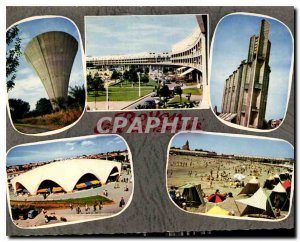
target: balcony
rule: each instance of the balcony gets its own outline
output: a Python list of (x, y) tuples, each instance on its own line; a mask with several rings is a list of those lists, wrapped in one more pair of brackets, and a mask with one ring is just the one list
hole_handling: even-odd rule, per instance
[(247, 106), (248, 105), (242, 105), (241, 112), (244, 113), (245, 113)]
[(260, 83), (255, 83), (254, 86), (255, 89), (261, 90), (262, 88), (262, 84)]

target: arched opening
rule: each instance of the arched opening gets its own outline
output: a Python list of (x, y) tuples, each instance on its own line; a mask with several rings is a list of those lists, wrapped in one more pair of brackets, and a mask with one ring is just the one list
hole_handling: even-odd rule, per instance
[(88, 173), (84, 175), (79, 179), (74, 187), (74, 190), (80, 190), (92, 188), (96, 187), (100, 187), (101, 185), (101, 181), (94, 175), (90, 173)]
[(21, 183), (17, 182), (16, 185), (16, 193), (19, 194), (29, 194), (29, 192)]
[(65, 193), (64, 189), (58, 184), (51, 180), (44, 180), (39, 186), (37, 190), (37, 194), (55, 193), (63, 192)]
[(107, 183), (110, 182), (118, 181), (119, 179), (119, 171), (117, 167), (114, 167), (110, 173), (108, 179), (107, 178)]

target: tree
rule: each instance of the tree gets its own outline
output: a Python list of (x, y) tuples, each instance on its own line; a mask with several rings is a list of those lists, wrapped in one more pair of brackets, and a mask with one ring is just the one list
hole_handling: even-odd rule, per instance
[(180, 97), (180, 105), (182, 101), (182, 97), (183, 91), (180, 86), (176, 86), (174, 89), (175, 94), (178, 94)]
[(29, 103), (20, 99), (9, 99), (9, 105), (10, 109), (11, 117), (15, 122), (16, 119), (20, 119), (22, 118), (29, 112), (30, 108), (30, 107)]
[(93, 92), (94, 90), (94, 100), (96, 105), (96, 99), (98, 95), (98, 91), (104, 89), (104, 83), (102, 79), (101, 78), (98, 73), (96, 73), (92, 82), (91, 81)]
[(136, 71), (141, 73), (145, 73), (144, 72), (143, 68), (139, 67), (139, 69), (138, 67)]
[(8, 30), (6, 33), (6, 45), (7, 49), (6, 54), (6, 78), (7, 92), (13, 89), (15, 85), (15, 83), (17, 68), (19, 65), (19, 58), (22, 54), (21, 49), (21, 39), (19, 36), (19, 29), (17, 25)]
[(123, 78), (126, 80), (128, 80), (130, 76), (129, 71), (127, 70), (125, 70), (123, 74)]
[(130, 73), (130, 81), (134, 83), (137, 83), (139, 80), (138, 76), (136, 71), (134, 71)]
[(120, 73), (115, 70), (114, 70), (111, 77), (112, 80), (115, 80), (120, 78)]
[(84, 85), (80, 86), (75, 85), (74, 87), (70, 87), (70, 88), (69, 92), (72, 99), (73, 99), (74, 103), (78, 103), (79, 105), (83, 107), (85, 103), (85, 89)]
[(141, 76), (141, 82), (145, 84), (148, 83), (149, 83), (149, 76), (144, 74), (142, 75)]
[(102, 79), (101, 78), (98, 73), (96, 73), (93, 79), (92, 86), (93, 90), (96, 91), (103, 90), (104, 88), (104, 83)]
[(166, 85), (162, 85), (164, 86), (159, 89), (159, 94), (161, 97), (165, 97), (165, 98), (170, 96), (171, 92), (169, 89), (170, 88)]
[(43, 115), (52, 113), (53, 110), (52, 107), (50, 100), (45, 98), (42, 98), (38, 100), (36, 104), (36, 111), (39, 115)]
[(93, 85), (92, 81), (93, 83), (93, 79), (91, 74), (88, 74), (87, 77), (87, 91), (89, 92), (93, 90), (92, 85)]
[(148, 76), (149, 72), (149, 67), (146, 67), (145, 70), (145, 74), (147, 74)]
[(163, 67), (163, 74), (167, 74), (168, 73), (168, 69), (165, 67)]
[(56, 106), (55, 111), (61, 110), (61, 109), (65, 110), (67, 106), (67, 100), (63, 97), (57, 97), (57, 98), (52, 100), (52, 101), (55, 105)]
[(136, 68), (133, 66), (131, 66), (129, 72), (128, 71), (129, 75), (129, 78), (128, 78), (130, 82), (135, 83), (137, 83), (139, 81)]

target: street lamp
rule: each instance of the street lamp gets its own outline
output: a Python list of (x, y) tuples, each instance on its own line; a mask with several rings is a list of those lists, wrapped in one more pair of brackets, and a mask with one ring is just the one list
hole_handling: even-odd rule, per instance
[(109, 97), (108, 94), (109, 96), (108, 92), (108, 88), (109, 86), (107, 81), (105, 82), (106, 94), (107, 106), (107, 110), (109, 110)]
[(141, 93), (140, 80), (140, 72), (137, 72), (139, 83), (139, 97), (141, 97)]

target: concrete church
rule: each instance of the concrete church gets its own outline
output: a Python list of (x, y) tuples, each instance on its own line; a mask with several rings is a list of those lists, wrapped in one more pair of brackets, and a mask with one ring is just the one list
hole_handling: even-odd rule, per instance
[(271, 70), (269, 63), (271, 45), (269, 38), (270, 24), (264, 18), (261, 22), (259, 34), (258, 36), (254, 35), (250, 38), (248, 56), (247, 60), (243, 60), (238, 68), (226, 79), (223, 91), (223, 95), (221, 111), (219, 117), (229, 122), (235, 123), (242, 126), (253, 128), (263, 128), (264, 125), (267, 101), (269, 85), (269, 78)]

